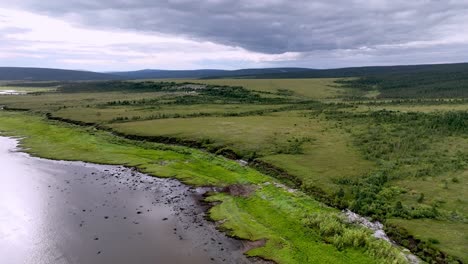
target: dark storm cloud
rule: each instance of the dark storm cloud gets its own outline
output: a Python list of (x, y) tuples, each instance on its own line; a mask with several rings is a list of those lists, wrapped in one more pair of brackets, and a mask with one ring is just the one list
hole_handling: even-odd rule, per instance
[(196, 1), (190, 0), (169, 0), (165, 1), (145, 0), (67, 0), (18, 0), (14, 3), (21, 8), (57, 17), (65, 17), (71, 21), (91, 27), (119, 28), (178, 35), (201, 41), (210, 41), (226, 45), (237, 46), (253, 51), (265, 53), (308, 52), (355, 49), (366, 47), (372, 48), (389, 45), (407, 45), (413, 43), (424, 45), (451, 42), (466, 42), (468, 19), (468, 1), (460, 0), (394, 0), (390, 1), (378, 0), (328, 0), (306, 1), (268, 0), (247, 1), (217, 0)]

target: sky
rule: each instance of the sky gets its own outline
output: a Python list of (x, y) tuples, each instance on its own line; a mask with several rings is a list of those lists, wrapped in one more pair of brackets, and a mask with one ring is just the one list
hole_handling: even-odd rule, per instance
[(312, 1), (280, 0), (69, 0), (0, 0), (0, 66), (44, 67), (101, 71), (120, 71), (146, 69), (227, 69), (277, 67), (333, 68), (374, 65), (392, 65), (462, 62), (468, 62), (468, 0), (316, 0)]

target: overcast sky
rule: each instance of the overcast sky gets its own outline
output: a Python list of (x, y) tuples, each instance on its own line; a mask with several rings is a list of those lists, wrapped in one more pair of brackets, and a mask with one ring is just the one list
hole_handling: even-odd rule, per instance
[(0, 66), (23, 66), (94, 70), (98, 71), (133, 70), (148, 68), (166, 69), (222, 68), (227, 69), (261, 67), (291, 67), (329, 68), (353, 66), (461, 62), (468, 61), (468, 0), (317, 0), (313, 1), (275, 0), (99, 0), (0, 0)]

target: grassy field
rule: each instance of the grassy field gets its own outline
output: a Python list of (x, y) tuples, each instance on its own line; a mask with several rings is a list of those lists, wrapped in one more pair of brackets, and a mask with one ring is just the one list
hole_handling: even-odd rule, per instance
[[(335, 207), (347, 208), (407, 230), (406, 236), (397, 241), (403, 244), (415, 238), (422, 241), (412, 249), (429, 262), (448, 262), (453, 258), (440, 256), (438, 249), (466, 262), (468, 255), (461, 247), (468, 244), (468, 236), (466, 232), (468, 208), (468, 111), (466, 98), (422, 98), (405, 96), (404, 89), (397, 91), (404, 99), (387, 97), (378, 99), (380, 90), (361, 90), (357, 87), (346, 87), (332, 79), (255, 80), (239, 79), (219, 79), (215, 80), (190, 80), (193, 84), (187, 84), (187, 80), (161, 83), (139, 82), (84, 83), (62, 88), (58, 91), (39, 95), (0, 96), (0, 104), (13, 108), (20, 108), (77, 121), (97, 123), (102, 127), (130, 136), (169, 137), (175, 142), (194, 141), (209, 151), (231, 150), (248, 161), (266, 163), (293, 178), (294, 186), (311, 196)], [(253, 204), (243, 206), (246, 199), (217, 194), (216, 198), (226, 203), (213, 211), (213, 218), (230, 219), (229, 210), (251, 210), (246, 217), (269, 215), (268, 208), (261, 210)], [(141, 169), (158, 175), (179, 177), (186, 176), (193, 180), (192, 174), (201, 168), (177, 167), (179, 174), (153, 163), (146, 163)], [(244, 238), (249, 232), (255, 234), (255, 225), (240, 225), (238, 221), (248, 221), (237, 217), (235, 227), (250, 229), (233, 233)], [(461, 232), (445, 232), (444, 226), (460, 227)], [(427, 236), (428, 230), (434, 230), (434, 237)], [(269, 223), (272, 229), (267, 233), (273, 236), (273, 224)], [(411, 96), (418, 95), (417, 91), (411, 89)], [(205, 182), (220, 183), (215, 178)], [(419, 222), (425, 223), (423, 228), (416, 227)], [(437, 243), (430, 242), (432, 238), (438, 239)], [(222, 85), (244, 86), (245, 88)], [(277, 206), (272, 202), (269, 207)]]
[(93, 105), (104, 104), (107, 102), (120, 98), (124, 98), (128, 100), (139, 100), (147, 98), (157, 98), (164, 94), (157, 92), (133, 93), (111, 92), (102, 92), (100, 93), (83, 93), (75, 94), (53, 93), (45, 93), (40, 95), (30, 94), (19, 96), (2, 96), (0, 100), (1, 104), (17, 108), (31, 109), (35, 111), (47, 112), (51, 112), (59, 110), (65, 107), (85, 107), (88, 105)]
[(260, 105), (250, 104), (236, 105), (204, 104), (202, 105), (172, 105), (150, 106), (109, 106), (87, 107), (67, 107), (54, 112), (54, 116), (58, 117), (86, 122), (106, 123), (132, 120), (161, 119), (173, 117), (177, 117), (207, 115), (216, 115), (237, 114), (241, 115), (248, 112), (270, 109), (279, 109), (285, 105)]
[(210, 140), (209, 145), (227, 147), (245, 157), (256, 157), (285, 169), (292, 174), (299, 178), (307, 185), (313, 185), (331, 192), (337, 191), (338, 186), (333, 182), (339, 178), (356, 178), (371, 170), (374, 166), (372, 162), (364, 160), (355, 147), (351, 146), (351, 137), (344, 135), (341, 131), (318, 119), (305, 118), (299, 114), (292, 115), (288, 112), (272, 115), (237, 117), (214, 117), (200, 118), (166, 119), (124, 123), (110, 125), (115, 130), (127, 134), (145, 136), (165, 136), (198, 141)]
[(217, 85), (242, 86), (251, 90), (263, 92), (276, 93), (283, 90), (284, 92), (291, 91), (293, 95), (313, 99), (319, 99), (334, 98), (347, 93), (350, 91), (340, 88), (334, 81), (337, 79), (329, 78), (324, 79), (225, 79), (203, 80), (177, 80), (175, 81), (183, 82), (187, 81), (197, 83)]
[[(322, 242), (326, 238), (318, 228), (303, 223), (310, 215), (319, 215), (324, 218), (336, 215), (338, 211), (326, 206), (299, 192), (290, 192), (277, 185), (274, 179), (247, 167), (243, 167), (233, 161), (197, 150), (181, 147), (150, 143), (144, 143), (121, 139), (108, 133), (49, 121), (39, 116), (22, 113), (11, 113), (0, 111), (0, 130), (7, 135), (22, 137), (20, 145), (32, 155), (53, 159), (80, 160), (97, 163), (112, 164), (121, 164), (138, 168), (142, 171), (160, 177), (173, 177), (192, 185), (208, 185), (221, 187), (236, 184), (243, 186), (253, 186), (252, 194), (244, 196), (237, 196), (226, 193), (213, 193), (207, 200), (222, 202), (209, 210), (213, 220), (222, 221), (222, 225), (232, 236), (252, 240), (267, 240), (265, 246), (250, 250), (247, 254), (251, 256), (257, 256), (283, 263), (405, 263), (405, 259), (397, 249), (382, 241), (373, 238), (368, 230), (341, 221), (333, 224), (340, 224), (341, 232), (354, 235), (340, 238), (340, 244), (327, 244)], [(335, 237), (341, 237), (341, 233), (336, 233)]]
[[(468, 234), (468, 227), (465, 223), (452, 222), (448, 222), (429, 219), (406, 220), (404, 219), (390, 219), (388, 223), (409, 227), (410, 230), (414, 230), (417, 238), (424, 240), (443, 248), (444, 251), (450, 254), (456, 255), (466, 250), (467, 240), (466, 234)], [(462, 259), (464, 263), (468, 260), (466, 256)], [(463, 236), (459, 234), (465, 234)]]

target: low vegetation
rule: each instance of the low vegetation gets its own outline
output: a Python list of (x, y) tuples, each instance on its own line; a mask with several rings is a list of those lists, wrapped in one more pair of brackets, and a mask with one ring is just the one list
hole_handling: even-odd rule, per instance
[[(362, 254), (388, 259), (383, 252), (378, 252), (380, 242), (372, 240), (366, 231), (343, 222), (334, 210), (320, 204), (316, 200), (341, 209), (348, 208), (383, 222), (394, 239), (431, 263), (468, 262), (468, 256), (462, 246), (468, 244), (466, 232), (468, 209), (467, 185), (468, 179), (468, 108), (465, 85), (455, 86), (442, 74), (436, 74), (432, 79), (439, 87), (422, 81), (425, 77), (416, 71), (413, 80), (410, 74), (401, 80), (394, 76), (339, 79), (235, 79), (126, 82), (61, 83), (58, 91), (38, 95), (0, 96), (0, 102), (6, 109), (28, 110), (28, 115), (8, 113), (10, 120), (26, 118), (33, 113), (46, 114), (50, 118), (87, 126), (85, 133), (119, 145), (144, 147), (148, 151), (161, 151), (160, 156), (182, 155), (169, 162), (162, 157), (152, 161), (155, 154), (131, 150), (134, 155), (144, 155), (145, 162), (124, 156), (116, 161), (107, 154), (91, 160), (85, 153), (71, 158), (104, 163), (125, 163), (152, 174), (165, 177), (175, 177), (194, 185), (254, 184), (260, 187), (248, 197), (216, 193), (208, 199), (223, 202), (211, 210), (212, 218), (223, 221), (223, 227), (235, 236), (255, 240), (267, 239), (266, 247), (250, 250), (249, 254), (273, 259), (281, 263), (328, 262), (315, 253), (324, 250), (341, 261), (344, 253), (349, 262), (358, 261)], [(248, 169), (248, 176), (216, 167), (218, 163), (239, 165), (217, 157), (214, 168), (205, 161), (195, 164), (177, 162), (192, 156), (213, 159), (212, 155), (186, 148), (157, 144), (152, 141), (195, 147), (232, 158), (248, 160), (252, 166), (276, 179)], [(302, 191), (294, 194), (267, 184), (278, 181)], [(73, 152), (94, 151), (94, 146), (75, 143)], [(68, 159), (62, 145), (55, 150), (57, 157)], [(267, 215), (279, 220), (273, 224)], [(3, 117), (0, 129), (6, 127)], [(310, 246), (304, 241), (316, 241)], [(115, 150), (111, 149), (102, 148), (108, 153)], [(135, 140), (129, 142), (119, 136)], [(456, 73), (461, 81), (464, 75)], [(451, 232), (452, 227), (461, 232)], [(40, 149), (39, 141), (34, 149)], [(104, 147), (109, 143), (99, 142)]]
[[(224, 193), (214, 193), (208, 196), (207, 201), (220, 202), (209, 211), (213, 220), (221, 222), (223, 227), (233, 236), (254, 241), (265, 240), (265, 245), (251, 249), (247, 254), (251, 256), (257, 256), (283, 263), (325, 262), (334, 263), (405, 263), (405, 259), (397, 249), (387, 245), (384, 251), (376, 251), (369, 246), (364, 247), (348, 244), (337, 247), (323, 243), (324, 238), (319, 228), (302, 223), (308, 214), (329, 215), (336, 215), (337, 211), (318, 202), (303, 194), (286, 190), (272, 178), (225, 158), (189, 148), (122, 139), (106, 132), (48, 121), (41, 117), (23, 113), (10, 113), (4, 111), (0, 113), (0, 130), (7, 135), (21, 137), (21, 145), (25, 150), (34, 155), (52, 159), (81, 160), (89, 162), (109, 164), (121, 164), (137, 168), (146, 173), (160, 177), (172, 177), (193, 185), (214, 186), (221, 187), (235, 184), (256, 186), (253, 193), (245, 197), (237, 196)], [(348, 224), (343, 230), (351, 232), (362, 228)], [(381, 243), (366, 233), (370, 244)]]
[(358, 78), (340, 81), (345, 87), (367, 91), (379, 90), (378, 98), (468, 98), (468, 89), (466, 89), (468, 82), (468, 74), (465, 68), (460, 68), (459, 70), (449, 71), (431, 71), (383, 74), (367, 76), (362, 78)]

